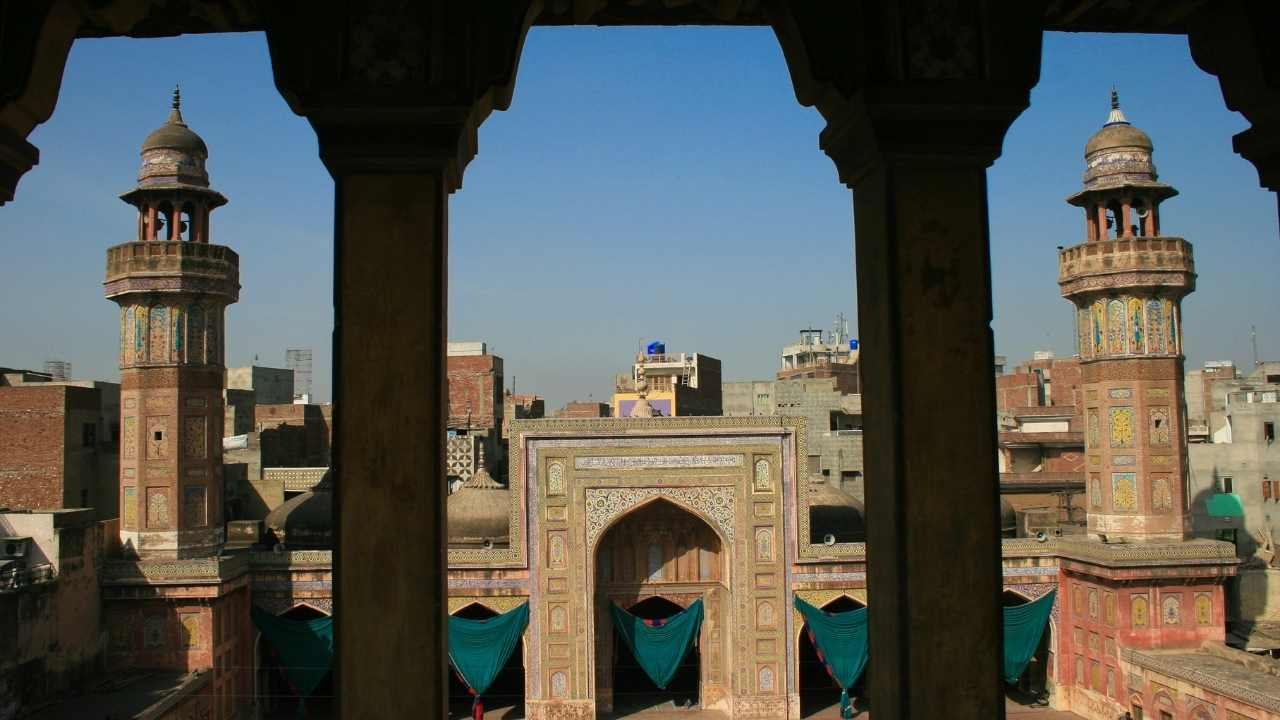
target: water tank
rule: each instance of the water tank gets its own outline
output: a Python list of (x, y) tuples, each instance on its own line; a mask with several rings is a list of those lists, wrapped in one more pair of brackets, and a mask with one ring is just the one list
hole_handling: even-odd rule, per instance
[(857, 339), (851, 338), (849, 341), (849, 347), (850, 351), (859, 349), (859, 343)]
[(661, 354), (665, 354), (665, 344), (661, 341), (655, 341), (648, 344), (646, 354), (650, 355)]

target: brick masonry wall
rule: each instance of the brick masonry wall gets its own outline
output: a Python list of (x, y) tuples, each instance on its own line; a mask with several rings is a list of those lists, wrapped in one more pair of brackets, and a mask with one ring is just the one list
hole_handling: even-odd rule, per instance
[(66, 386), (40, 387), (0, 387), (0, 505), (18, 509), (55, 509), (63, 506), (63, 470), (65, 442)]
[(452, 356), (447, 358), (447, 371), (449, 396), (448, 427), (455, 428), (496, 429), (501, 423), (503, 408), (500, 395), (502, 391), (503, 380), (500, 367), (492, 355), (475, 356)]

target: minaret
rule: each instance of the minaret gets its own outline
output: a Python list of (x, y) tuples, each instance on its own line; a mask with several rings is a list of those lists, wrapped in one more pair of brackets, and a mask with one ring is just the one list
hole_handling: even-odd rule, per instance
[(223, 540), (222, 467), (224, 309), (239, 298), (238, 255), (227, 247), (211, 244), (210, 212), (228, 201), (210, 187), (205, 167), (208, 151), (204, 141), (186, 126), (181, 114), (179, 91), (175, 89), (169, 119), (144, 140), (137, 186), (120, 197), (138, 209), (136, 240), (108, 249), (105, 296), (120, 305), (121, 435), (120, 450), (120, 535), (126, 554), (146, 559), (203, 557), (216, 554)]
[(1126, 540), (1181, 540), (1187, 525), (1185, 418), (1180, 302), (1196, 286), (1192, 248), (1184, 239), (1161, 234), (1160, 203), (1178, 193), (1172, 186), (1158, 182), (1150, 137), (1126, 120), (1114, 89), (1107, 123), (1086, 143), (1084, 188), (1066, 200), (1085, 211), (1085, 242), (1059, 252), (1059, 279), (1062, 295), (1077, 307), (1077, 348), (1081, 360), (1084, 397), (1088, 524), (1091, 536)]

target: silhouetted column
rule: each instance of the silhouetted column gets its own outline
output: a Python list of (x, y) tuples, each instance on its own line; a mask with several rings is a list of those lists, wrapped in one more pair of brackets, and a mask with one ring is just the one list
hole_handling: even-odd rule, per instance
[[(336, 692), (342, 718), (445, 718), (447, 701), (446, 386), (448, 195), (460, 186), (463, 170), (475, 153), (477, 128), (491, 110), (509, 106), (521, 44), (533, 17), (529, 2), (460, 3), (443, 0), (393, 5), (283, 0), (262, 7), (277, 87), (295, 112), (306, 117), (317, 132), (321, 158), (335, 179), (334, 396), (333, 446), (335, 527)], [(379, 28), (396, 28), (387, 39)]]
[(1035, 4), (986, 7), (975, 4), (922, 3), (915, 13), (877, 2), (766, 3), (802, 103), (815, 105), (828, 121), (819, 141), (853, 192), (860, 345), (863, 379), (870, 653), (868, 675), (873, 715), (885, 718), (995, 718), (1003, 716), (1000, 535), (986, 170), (999, 154), (1005, 131), (1027, 104), (1038, 75), (1041, 30)]
[(446, 407), (445, 368), (447, 313), (447, 185), (443, 168), (424, 167), (392, 173), (329, 162), (335, 180), (334, 397), (334, 464), (337, 469), (338, 578), (341, 696), (343, 717), (408, 717), (411, 705), (427, 717), (446, 703), (445, 586), (444, 448)]

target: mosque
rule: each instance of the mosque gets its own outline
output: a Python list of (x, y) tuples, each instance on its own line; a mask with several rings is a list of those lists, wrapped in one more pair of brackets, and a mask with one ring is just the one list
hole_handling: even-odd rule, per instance
[[(862, 506), (806, 469), (805, 421), (783, 417), (642, 417), (521, 420), (512, 425), (506, 481), (492, 477), (482, 457), (473, 475), (448, 503), (448, 614), (476, 620), (527, 607), (527, 625), (490, 691), (490, 707), (509, 706), (536, 719), (584, 719), (657, 707), (714, 710), (732, 718), (798, 718), (833, 703), (837, 695), (795, 601), (836, 613), (867, 607), (867, 545), (848, 529), (863, 526)], [(1078, 352), (1083, 364), (1088, 478), (1088, 535), (1004, 540), (1001, 561), (1004, 597), (956, 597), (962, 603), (1020, 605), (1057, 592), (1047, 628), (1026, 670), (1008, 690), (1090, 718), (1141, 717), (1277, 718), (1266, 697), (1236, 691), (1174, 664), (1224, 640), (1224, 582), (1235, 573), (1235, 550), (1226, 543), (1188, 538), (1181, 304), (1196, 282), (1191, 243), (1162, 233), (1161, 203), (1177, 191), (1157, 179), (1150, 137), (1128, 122), (1115, 96), (1105, 125), (1086, 143), (1084, 187), (1067, 200), (1084, 211), (1084, 242), (1058, 251), (1060, 290), (1078, 308)], [(237, 552), (226, 551), (221, 454), (225, 308), (239, 298), (239, 258), (229, 246), (214, 244), (210, 213), (228, 201), (209, 184), (206, 143), (186, 125), (176, 93), (168, 120), (144, 141), (138, 185), (121, 198), (138, 209), (135, 241), (109, 248), (105, 295), (120, 306), (121, 427), (119, 544), (102, 569), (101, 589), (111, 666), (207, 670), (204, 687), (173, 703), (174, 718), (189, 710), (221, 719), (292, 711), (282, 698), (312, 694), (311, 711), (324, 714), (334, 681), (327, 673), (301, 691), (257, 616), (320, 627), (334, 611), (332, 476), (272, 511), (263, 525), (272, 542)], [(697, 604), (703, 619), (687, 654), (665, 690), (652, 684), (618, 640), (611, 606), (657, 623)], [(430, 609), (387, 606), (388, 623)], [(938, 529), (936, 552), (947, 553), (947, 530)], [(376, 557), (366, 568), (343, 569), (377, 578)], [(957, 522), (997, 522), (995, 507), (989, 517), (956, 518)], [(455, 677), (452, 695), (467, 691)]]

